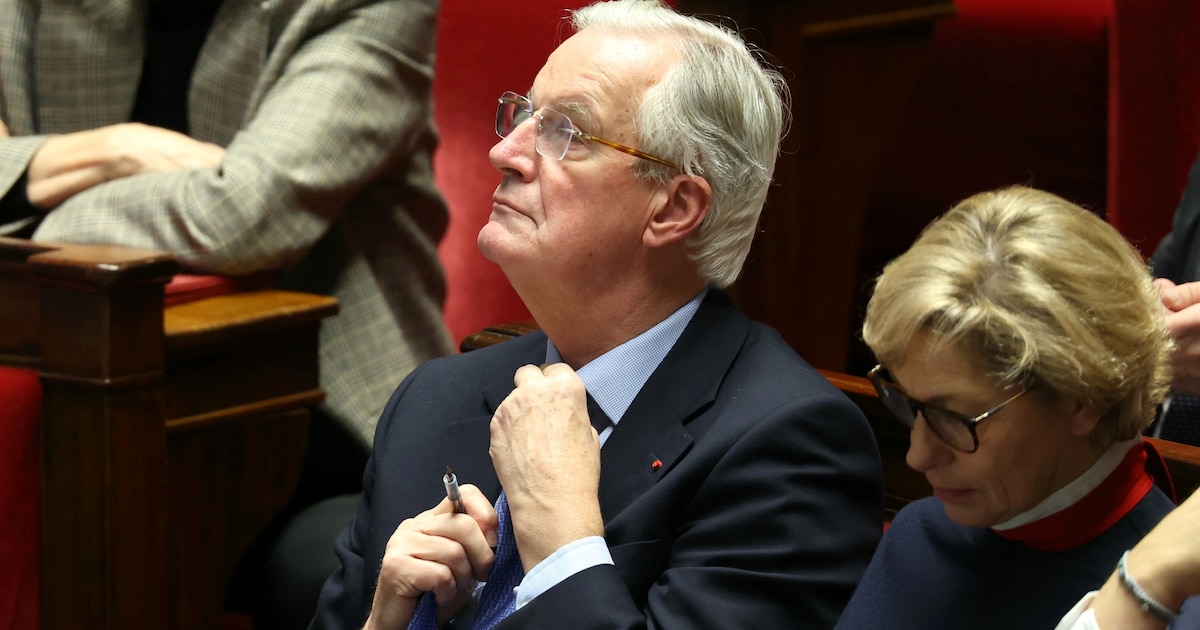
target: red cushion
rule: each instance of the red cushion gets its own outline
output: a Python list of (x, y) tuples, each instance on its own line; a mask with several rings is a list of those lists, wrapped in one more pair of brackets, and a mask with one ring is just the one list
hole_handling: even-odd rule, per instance
[(21, 630), (34, 630), (38, 628), (39, 598), (38, 531), (40, 484), (40, 385), (36, 371), (0, 367), (0, 440), (0, 561), (0, 627)]
[(274, 276), (270, 271), (256, 274), (235, 277), (208, 275), (176, 274), (164, 288), (164, 306), (172, 306), (211, 297), (242, 291), (269, 287)]

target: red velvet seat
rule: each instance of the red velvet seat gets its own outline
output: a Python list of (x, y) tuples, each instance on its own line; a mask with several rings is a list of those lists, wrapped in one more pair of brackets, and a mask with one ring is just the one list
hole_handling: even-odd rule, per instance
[(34, 630), (38, 629), (39, 582), (38, 549), (38, 526), (40, 487), (40, 449), (39, 427), (41, 411), (41, 391), (37, 372), (33, 370), (0, 367), (0, 463), (0, 549), (0, 566), (6, 568), (0, 574), (0, 627), (16, 630)]

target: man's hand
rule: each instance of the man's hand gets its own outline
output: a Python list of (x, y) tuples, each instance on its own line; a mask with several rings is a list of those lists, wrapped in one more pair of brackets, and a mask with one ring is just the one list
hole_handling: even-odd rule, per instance
[(1200, 396), (1200, 281), (1176, 285), (1168, 279), (1158, 278), (1154, 282), (1161, 291), (1168, 331), (1176, 343), (1176, 349), (1172, 357), (1174, 373), (1172, 389), (1185, 394)]
[(218, 166), (225, 156), (225, 150), (217, 145), (198, 141), (177, 132), (137, 123), (125, 123), (92, 130), (56, 136), (46, 140), (33, 156), (28, 168), (27, 196), (33, 205), (50, 210), (76, 194), (110, 180), (140, 174), (159, 173)]
[(566, 364), (554, 364), (541, 368), (526, 364), (514, 376), (516, 388), (499, 407), (492, 419), (490, 453), (500, 481), (508, 498), (519, 552), (526, 572), (563, 545), (588, 536), (603, 536), (603, 521), (599, 510), (598, 491), (600, 470), (599, 439), (589, 420), (584, 385), (575, 372)]
[(475, 583), (488, 578), (494, 558), (493, 548), (496, 544), (497, 517), (490, 501), (474, 485), (463, 485), (460, 492), (466, 514), (456, 514), (447, 498), (434, 508), (402, 522), (394, 532), (386, 547), (370, 616), (365, 629), (406, 628), (423, 592), (433, 592), (438, 602), (438, 625), (446, 623), (457, 614), (470, 599)]
[(9, 130), (3, 121), (4, 120), (0, 120), (0, 138), (5, 138), (10, 136)]

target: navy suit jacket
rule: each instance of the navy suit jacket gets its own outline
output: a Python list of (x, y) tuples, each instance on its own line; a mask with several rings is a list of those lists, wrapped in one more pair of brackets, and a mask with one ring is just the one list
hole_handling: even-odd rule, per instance
[(1190, 170), (1188, 184), (1182, 195), (1180, 203), (1174, 214), (1172, 230), (1162, 240), (1154, 253), (1152, 261), (1154, 275), (1167, 278), (1178, 284), (1200, 280), (1200, 155)]
[[(596, 566), (566, 579), (506, 619), (501, 628), (721, 628), (832, 627), (863, 573), (882, 532), (881, 467), (872, 432), (861, 411), (791, 350), (773, 329), (748, 321), (722, 292), (711, 290), (679, 340), (639, 393), (602, 449), (599, 497), (613, 565)], [(534, 334), (463, 355), (433, 360), (412, 373), (395, 392), (379, 423), (373, 455), (364, 475), (364, 494), (353, 522), (337, 538), (335, 549), (344, 566), (325, 583), (313, 628), (359, 628), (369, 611), (385, 545), (398, 524), (443, 500), (442, 473), (449, 464), (463, 483), (475, 483), (493, 502), (501, 490), (488, 453), (490, 416), (513, 387), (515, 369), (545, 360), (546, 336)]]

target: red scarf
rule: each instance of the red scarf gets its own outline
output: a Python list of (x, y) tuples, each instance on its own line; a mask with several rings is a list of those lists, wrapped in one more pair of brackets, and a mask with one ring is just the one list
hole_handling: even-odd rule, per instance
[(1148, 493), (1158, 477), (1168, 495), (1173, 497), (1170, 478), (1161, 456), (1148, 442), (1142, 441), (1143, 448), (1132, 447), (1117, 468), (1094, 489), (1074, 504), (1031, 523), (1003, 531), (992, 530), (1005, 539), (1018, 541), (1037, 551), (1063, 551), (1079, 547), (1101, 534), (1121, 519)]

